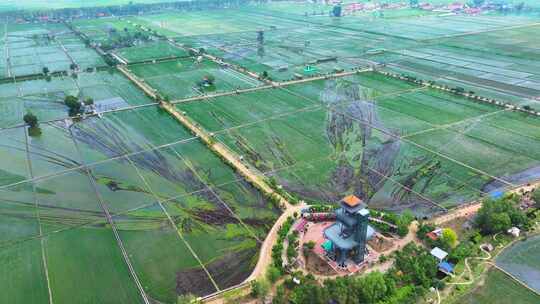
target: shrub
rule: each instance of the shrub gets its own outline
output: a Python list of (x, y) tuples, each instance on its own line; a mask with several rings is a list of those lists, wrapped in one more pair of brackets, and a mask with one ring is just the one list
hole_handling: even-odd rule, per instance
[(93, 105), (94, 103), (94, 102), (93, 98), (89, 97), (84, 100), (84, 104), (87, 106)]
[(250, 293), (252, 297), (261, 299), (265, 297), (268, 294), (269, 290), (269, 284), (264, 280), (260, 280), (256, 281), (252, 281), (251, 286), (251, 293)]
[(281, 271), (276, 267), (274, 266), (270, 266), (267, 272), (266, 276), (268, 280), (272, 283), (274, 283), (278, 280), (281, 275)]
[(310, 241), (304, 244), (304, 246), (310, 250), (313, 250), (315, 247), (316, 243), (314, 241)]
[(441, 243), (442, 241), (444, 247), (448, 249), (454, 248), (457, 244), (458, 240), (457, 234), (450, 228), (445, 228), (442, 230)]
[(38, 119), (33, 113), (29, 112), (28, 113), (24, 115), (23, 119), (25, 123), (29, 125), (30, 128), (34, 128), (38, 126)]
[(67, 107), (68, 107), (70, 116), (74, 116), (80, 113), (81, 112), (81, 108), (82, 106), (77, 97), (70, 95), (69, 95), (65, 97), (64, 102)]

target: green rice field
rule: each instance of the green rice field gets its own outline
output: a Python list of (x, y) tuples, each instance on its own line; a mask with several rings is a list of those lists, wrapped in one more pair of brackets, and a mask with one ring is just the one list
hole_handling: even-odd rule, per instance
[[(373, 207), (401, 210), (405, 208), (416, 209), (418, 213), (430, 213), (472, 200), (500, 187), (522, 182), (535, 176), (540, 157), (530, 145), (540, 145), (539, 124), (536, 119), (477, 103), (452, 95), (414, 86), (376, 74), (365, 73), (357, 76), (290, 86), (283, 89), (270, 89), (245, 94), (177, 104), (177, 107), (216, 135), (218, 139), (244, 157), (261, 171), (275, 178), (288, 189), (304, 198), (319, 201), (333, 201), (350, 192), (369, 199)], [(518, 132), (527, 132), (517, 137)]]
[[(244, 282), (255, 268), (262, 243), (281, 211), (157, 103), (170, 101), (178, 111), (232, 152), (251, 169), (264, 175), (269, 182), (310, 203), (333, 203), (352, 193), (363, 199), (373, 209), (400, 212), (409, 210), (419, 217), (430, 217), (497, 192), (540, 179), (540, 117), (383, 75), (380, 71), (391, 71), (458, 88), (534, 111), (540, 111), (539, 19), (533, 1), (525, 1), (528, 10), (520, 14), (489, 12), (479, 14), (453, 13), (410, 8), (393, 0), (380, 9), (376, 4), (382, 1), (344, 1), (345, 17), (330, 17), (332, 5), (298, 2), (252, 3), (239, 7), (198, 10), (193, 7), (133, 11), (125, 16), (100, 9), (82, 10), (60, 22), (38, 22), (29, 15), (0, 21), (0, 276), (0, 303), (177, 303), (179, 295), (207, 296)], [(500, 271), (491, 270), (483, 285), (473, 290), (458, 303), (538, 303), (537, 297), (506, 278)], [(530, 238), (503, 252), (496, 263), (537, 290), (540, 281), (537, 257), (538, 238)], [(125, 4), (129, 1), (25, 1), (0, 3), (0, 12), (21, 9), (36, 10)], [(71, 118), (64, 100), (67, 95), (95, 101), (80, 117)], [(38, 118), (40, 132), (24, 123), (23, 116), (30, 112)], [(367, 5), (361, 12), (347, 10), (356, 2)], [(142, 0), (134, 4), (160, 2)], [(43, 75), (45, 66), (52, 75)]]
[[(0, 153), (4, 156), (18, 150), (21, 157), (13, 158), (10, 165), (2, 168), (0, 192), (2, 203), (2, 257), (9, 259), (9, 252), (18, 252), (24, 249), (29, 255), (19, 256), (20, 263), (33, 260), (34, 269), (27, 268), (32, 279), (24, 280), (15, 261), (9, 263), (14, 266), (3, 273), (1, 280), (9, 280), (11, 284), (32, 284), (35, 293), (20, 298), (21, 303), (35, 299), (46, 300), (40, 294), (47, 278), (53, 297), (59, 301), (122, 303), (141, 302), (141, 291), (137, 289), (133, 275), (141, 282), (146, 296), (157, 301), (172, 303), (178, 294), (189, 293), (203, 295), (240, 283), (253, 269), (258, 244), (277, 215), (276, 210), (256, 190), (246, 183), (166, 114), (152, 106), (135, 110), (106, 114), (101, 118), (92, 118), (70, 125), (63, 122), (42, 124), (42, 135), (36, 138), (27, 137), (25, 128), (2, 130)], [(9, 299), (18, 299), (19, 286), (3, 296)], [(91, 287), (85, 294), (74, 288), (82, 282)], [(125, 249), (129, 258), (126, 262), (119, 245)], [(47, 261), (47, 270), (42, 269), (41, 258)], [(130, 274), (128, 260), (136, 272)], [(110, 221), (104, 213), (106, 209), (111, 215)], [(16, 275), (21, 281), (11, 280)]]
[(75, 64), (81, 69), (92, 68), (105, 65), (102, 58), (93, 50), (85, 46), (81, 40), (66, 27), (60, 24), (7, 24), (3, 44), (2, 61), (1, 70), (3, 78), (36, 74), (41, 74), (46, 67), (50, 72), (66, 71), (70, 70), (71, 65)]
[(64, 104), (64, 98), (68, 95), (77, 96), (81, 99), (94, 98), (96, 111), (105, 111), (134, 105), (147, 104), (153, 102), (124, 77), (120, 73), (113, 70), (78, 74), (76, 78), (69, 76), (60, 76), (49, 79), (38, 79), (19, 82), (8, 82), (0, 84), (0, 128), (10, 127), (21, 124), (23, 115), (28, 112), (34, 113), (40, 120), (45, 121), (66, 118), (68, 114), (68, 108)]
[(507, 277), (503, 272), (496, 270), (490, 270), (484, 283), (469, 293), (461, 297), (454, 303), (489, 304), (517, 303), (530, 304), (537, 303), (540, 301), (540, 297)]
[(540, 246), (540, 236), (535, 236), (523, 241), (520, 241), (504, 251), (498, 256), (496, 262), (498, 266), (511, 273), (532, 288), (540, 292), (540, 263), (538, 253), (538, 249)]
[[(162, 95), (174, 100), (198, 95), (215, 93), (259, 86), (261, 82), (236, 71), (230, 68), (223, 67), (211, 61), (207, 60), (199, 62), (193, 58), (172, 60), (155, 63), (149, 63), (130, 65), (129, 69), (153, 88), (157, 89)], [(206, 76), (212, 76), (216, 79), (214, 85), (206, 87), (198, 85)]]
[(186, 51), (174, 46), (173, 46), (166, 42), (156, 42), (154, 43), (149, 43), (138, 46), (130, 47), (121, 49), (116, 53), (129, 63), (130, 63), (148, 60), (164, 58), (171, 57), (186, 57), (189, 55)]

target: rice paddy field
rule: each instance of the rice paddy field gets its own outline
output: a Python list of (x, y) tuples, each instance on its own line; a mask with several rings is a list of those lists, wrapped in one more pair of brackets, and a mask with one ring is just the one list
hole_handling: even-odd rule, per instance
[(5, 32), (2, 46), (3, 50), (2, 63), (0, 70), (3, 76), (2, 78), (35, 74), (41, 74), (46, 66), (50, 72), (69, 71), (72, 64), (76, 64), (82, 69), (92, 68), (105, 65), (102, 59), (94, 50), (86, 47), (82, 41), (66, 27), (61, 24), (50, 23), (48, 24), (5, 24)]
[(56, 76), (49, 79), (33, 79), (35, 80), (5, 82), (0, 85), (0, 128), (6, 128), (22, 124), (22, 116), (30, 111), (38, 116), (41, 121), (46, 121), (68, 117), (68, 109), (63, 102), (66, 95), (78, 96), (82, 99), (93, 97), (97, 111), (106, 111), (126, 107), (130, 105), (139, 105), (153, 102), (117, 71), (111, 70), (102, 70), (94, 72), (77, 74), (76, 78), (69, 76)]
[(540, 302), (540, 297), (507, 277), (504, 273), (495, 269), (491, 269), (488, 273), (487, 277), (482, 285), (458, 299), (455, 303), (480, 304), (493, 304), (516, 303), (531, 304)]
[[(187, 58), (183, 59), (162, 61), (157, 63), (147, 63), (131, 65), (128, 67), (132, 72), (163, 95), (173, 100), (175, 100), (198, 95), (215, 93), (255, 87), (263, 84), (258, 80), (247, 76), (230, 68), (222, 66), (210, 60), (204, 60), (200, 62), (194, 58)], [(214, 84), (208, 87), (197, 85), (209, 76), (213, 76), (215, 80)]]
[[(52, 2), (48, 0), (4, 0), (0, 5), (0, 12), (4, 11), (25, 10), (31, 11), (36, 10), (55, 9), (87, 7), (105, 6), (126, 5), (135, 1), (128, 0), (68, 0), (54, 1)], [(167, 2), (164, 0), (137, 0), (136, 3), (142, 3), (147, 4), (152, 3)]]
[(540, 156), (529, 147), (540, 144), (539, 132), (540, 124), (537, 119), (476, 103), (452, 95), (414, 86), (374, 73), (366, 73), (359, 76), (319, 81), (244, 94), (177, 104), (178, 108), (187, 113), (224, 143), (242, 155), (261, 171), (276, 178), (286, 188), (304, 198), (317, 201), (333, 201), (350, 192), (369, 199), (371, 207), (397, 210), (412, 209), (421, 214), (428, 214), (469, 201), (496, 189), (536, 177)]
[(166, 58), (173, 57), (188, 57), (188, 52), (184, 50), (172, 45), (167, 42), (160, 41), (152, 43), (146, 43), (139, 46), (136, 46), (119, 49), (115, 53), (129, 63), (134, 63), (142, 61)]
[(512, 274), (532, 288), (540, 292), (540, 263), (538, 254), (538, 250), (540, 246), (540, 236), (536, 236), (527, 239), (527, 240), (516, 243), (504, 251), (498, 256), (496, 261), (497, 265)]
[[(140, 282), (147, 297), (161, 302), (174, 303), (177, 294), (190, 293), (204, 295), (241, 282), (255, 265), (258, 245), (278, 213), (255, 189), (245, 182), (165, 113), (153, 106), (133, 110), (116, 112), (78, 122), (65, 121), (41, 124), (42, 136), (28, 138), (24, 127), (2, 130), (0, 150), (3, 160), (11, 154), (9, 165), (2, 165), (1, 178), (2, 221), (1, 260), (5, 267), (0, 280), (11, 289), (2, 294), (2, 300), (14, 303), (38, 303), (47, 301), (46, 283), (50, 284), (52, 295), (58, 302), (134, 303), (142, 300), (135, 282)], [(21, 294), (24, 286), (31, 286), (33, 293)], [(90, 287), (87, 292), (78, 292), (80, 284)], [(42, 268), (41, 259), (47, 261), (47, 269)], [(130, 274), (128, 264), (133, 267), (134, 273)], [(122, 256), (122, 246), (128, 257)]]
[[(137, 81), (144, 83), (241, 158), (249, 166), (280, 185), (291, 194), (311, 202), (332, 203), (351, 193), (363, 198), (374, 209), (397, 211), (411, 210), (418, 216), (431, 216), (498, 191), (540, 179), (540, 118), (386, 76), (376, 70), (398, 72), (475, 92), (480, 95), (539, 110), (538, 19), (537, 15), (460, 14), (450, 15), (407, 8), (353, 13), (337, 19), (316, 12), (330, 9), (324, 5), (280, 2), (234, 9), (198, 11), (160, 11), (124, 17), (74, 19), (71, 24), (2, 22), (0, 29), (0, 75), (0, 183), (0, 284), (5, 287), (0, 295), (1, 303), (176, 303), (178, 295), (206, 296), (243, 282), (255, 267), (261, 243), (279, 214), (274, 205), (146, 95), (131, 79), (106, 64), (97, 52), (82, 42), (103, 47), (126, 62), (125, 67)], [(472, 303), (504, 303), (509, 296), (528, 304), (538, 300), (494, 271), (470, 297)], [(510, 248), (496, 262), (535, 287), (538, 271), (534, 255), (538, 237)], [(272, 86), (209, 57), (190, 56), (189, 46), (261, 75), (265, 71), (274, 82), (302, 78), (301, 82)], [(72, 120), (63, 99), (68, 95), (95, 99), (94, 114)], [(30, 111), (40, 120), (41, 135), (32, 134), (21, 118)], [(74, 62), (82, 71), (45, 77), (37, 76), (45, 66), (52, 72), (69, 70)], [(354, 75), (313, 79), (309, 77), (357, 70)], [(137, 32), (149, 37), (131, 40)], [(375, 71), (359, 70), (375, 66)]]

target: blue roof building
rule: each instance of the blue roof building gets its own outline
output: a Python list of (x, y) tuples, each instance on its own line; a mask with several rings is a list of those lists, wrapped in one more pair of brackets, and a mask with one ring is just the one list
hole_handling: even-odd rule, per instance
[(446, 261), (443, 261), (438, 264), (438, 270), (445, 274), (450, 275), (452, 274), (454, 269), (454, 265), (453, 264)]

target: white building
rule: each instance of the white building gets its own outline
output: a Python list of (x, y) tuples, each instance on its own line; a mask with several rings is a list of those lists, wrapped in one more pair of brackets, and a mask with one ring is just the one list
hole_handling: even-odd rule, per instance
[(518, 237), (520, 236), (520, 229), (516, 227), (511, 227), (513, 228), (508, 229), (507, 233), (517, 238)]
[(443, 250), (438, 247), (436, 247), (431, 250), (430, 254), (438, 259), (439, 262), (443, 261), (448, 255), (448, 253), (447, 252)]

